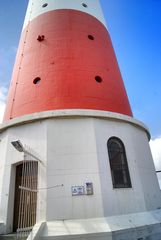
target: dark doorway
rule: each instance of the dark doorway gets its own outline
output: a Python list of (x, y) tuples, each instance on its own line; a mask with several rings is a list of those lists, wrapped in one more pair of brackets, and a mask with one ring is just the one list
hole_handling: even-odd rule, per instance
[(14, 211), (13, 226), (13, 231), (16, 232), (16, 231), (31, 230), (34, 225), (36, 222), (36, 216), (37, 196), (37, 183), (38, 167), (38, 163), (34, 161), (24, 161), (24, 162), (16, 167), (16, 171), (15, 190)]

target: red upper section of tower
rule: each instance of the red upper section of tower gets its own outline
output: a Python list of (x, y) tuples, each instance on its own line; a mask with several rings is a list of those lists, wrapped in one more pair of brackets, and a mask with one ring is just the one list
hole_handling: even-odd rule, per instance
[(72, 10), (54, 10), (43, 14), (32, 20), (24, 30), (21, 38), (16, 61), (13, 73), (13, 77), (10, 88), (4, 120), (8, 120), (20, 116), (37, 112), (60, 109), (89, 109), (110, 111), (124, 114), (132, 116), (132, 114), (124, 86), (109, 35), (104, 25), (95, 18), (83, 12)]

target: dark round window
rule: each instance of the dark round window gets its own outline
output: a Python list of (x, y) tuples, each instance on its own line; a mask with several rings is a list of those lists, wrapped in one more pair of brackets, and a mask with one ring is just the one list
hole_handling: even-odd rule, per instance
[(48, 6), (48, 3), (45, 3), (41, 6), (44, 8)]
[(94, 36), (90, 35), (88, 35), (88, 37), (90, 40), (94, 40)]
[(41, 79), (40, 77), (36, 77), (33, 81), (33, 84), (37, 84), (40, 83)]
[(96, 82), (101, 83), (102, 82), (102, 78), (99, 76), (95, 76), (95, 78)]
[(82, 6), (86, 8), (88, 7), (87, 4), (83, 3), (82, 2)]

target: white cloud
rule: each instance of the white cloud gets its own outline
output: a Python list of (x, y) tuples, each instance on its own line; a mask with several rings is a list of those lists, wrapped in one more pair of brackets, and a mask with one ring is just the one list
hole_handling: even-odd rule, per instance
[(161, 170), (161, 137), (159, 137), (150, 141), (150, 145), (154, 161), (156, 169), (157, 170)]
[[(150, 141), (150, 145), (153, 158), (156, 170), (159, 170), (160, 172), (161, 168), (161, 137), (159, 137)], [(158, 178), (160, 186), (161, 189), (161, 173), (157, 173)]]
[(4, 87), (0, 87), (0, 124), (2, 122), (5, 108), (5, 103), (7, 91), (8, 90)]

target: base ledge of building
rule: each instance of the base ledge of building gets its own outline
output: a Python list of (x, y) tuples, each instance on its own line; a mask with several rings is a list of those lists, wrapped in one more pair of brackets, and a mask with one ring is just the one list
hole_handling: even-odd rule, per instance
[(49, 221), (40, 223), (35, 225), (31, 233), (28, 238), (28, 240), (36, 240), (40, 239), (44, 240), (51, 239), (57, 239), (61, 240), (68, 239), (84, 239), (90, 238), (95, 239), (110, 240), (114, 239), (135, 240), (155, 239), (156, 240), (161, 239), (161, 210), (154, 210), (156, 211), (143, 212), (124, 215), (115, 216), (99, 218), (81, 219), (70, 220), (58, 221)]
[(21, 125), (37, 121), (54, 118), (76, 118), (81, 117), (85, 118), (89, 117), (116, 121), (126, 122), (142, 129), (146, 132), (149, 139), (150, 141), (150, 134), (148, 128), (141, 122), (130, 116), (119, 113), (111, 112), (110, 111), (83, 109), (66, 109), (64, 110), (53, 110), (41, 112), (38, 112), (18, 117), (15, 118), (7, 121), (2, 124), (0, 124), (0, 133), (7, 129), (12, 127)]
[(0, 220), (0, 235), (5, 233), (6, 229), (5, 228), (4, 222)]

